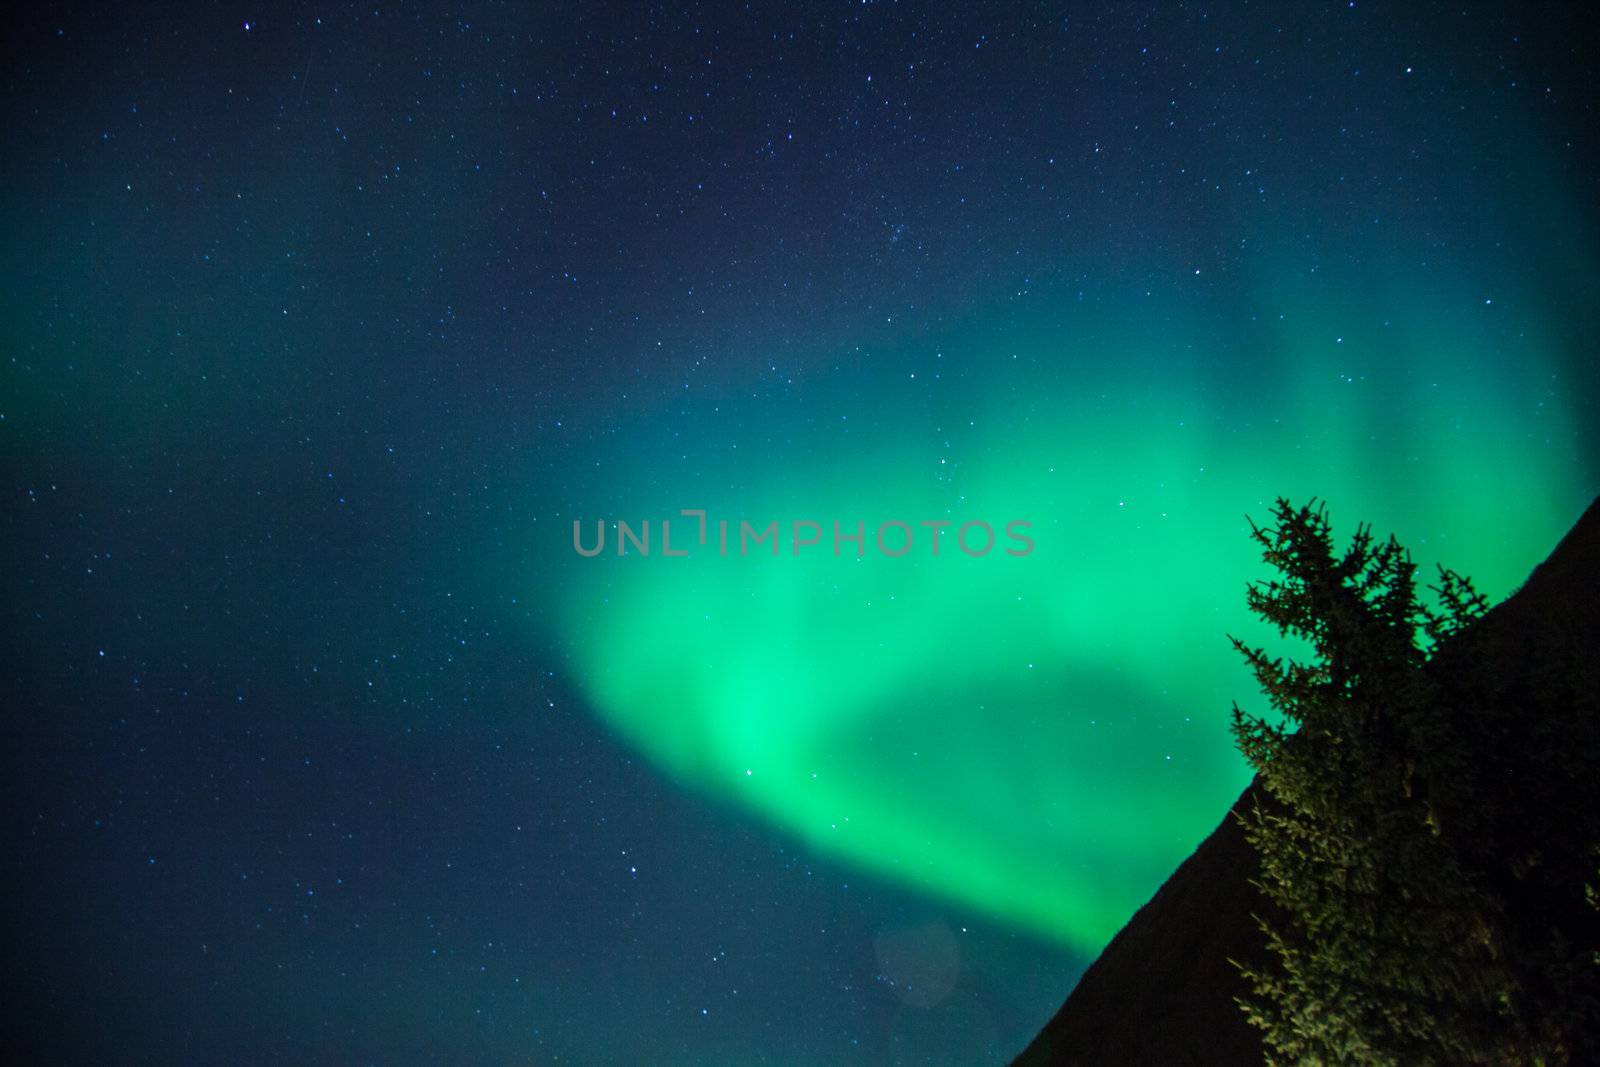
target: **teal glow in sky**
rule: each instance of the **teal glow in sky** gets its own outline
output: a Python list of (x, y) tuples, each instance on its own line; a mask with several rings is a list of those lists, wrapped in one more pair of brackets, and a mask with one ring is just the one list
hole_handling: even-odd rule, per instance
[[(1255, 633), (1242, 601), (1246, 581), (1265, 576), (1246, 535), (1246, 514), (1262, 518), (1275, 494), (1328, 499), (1343, 534), (1361, 520), (1398, 534), (1427, 568), (1440, 561), (1472, 575), (1490, 596), (1503, 597), (1545, 553), (1582, 506), (1595, 474), (1584, 465), (1559, 366), (1536, 333), (1505, 329), (1531, 313), (1519, 292), (1448, 277), (1431, 286), (1373, 270), (1349, 277), (1260, 263), (1266, 281), (1223, 308), (1199, 282), (1085, 311), (1066, 305), (1019, 326), (1014, 319), (839, 357), (830, 374), (722, 413), (718, 405), (631, 428), (629, 446), (598, 459), (605, 483), (581, 518), (637, 522), (706, 507), (713, 520), (843, 523), (936, 519), (1034, 522), (1032, 556), (965, 558), (948, 543), (937, 560), (920, 544), (907, 558), (832, 556), (831, 540), (793, 555), (614, 557), (565, 560), (559, 636), (584, 691), (606, 723), (684, 786), (752, 811), (822, 851), (1086, 952), (1096, 951), (1220, 817), (1248, 776), (1225, 727), (1230, 701), (1256, 698), (1224, 636)], [(695, 520), (677, 519), (674, 545), (689, 543)]]
[[(24, 5), (15, 24), (0, 172), (0, 449), (8, 473), (4, 779), (12, 789), (16, 1006), (43, 1062), (159, 1062), (1008, 1063), (1060, 1004), (1096, 950), (1216, 823), (1247, 777), (1229, 737), (1230, 704), (1261, 704), (1225, 636), (1252, 634), (1243, 588), (1264, 573), (1245, 532), (1277, 496), (1327, 499), (1341, 537), (1364, 519), (1503, 597), (1600, 490), (1600, 139), (1593, 112), (1598, 23), (1581, 5), (968, 3), (494, 5), (326, 4), (307, 12), (181, 1), (157, 5)], [(1032, 521), (1031, 557), (577, 558), (571, 520), (661, 521), (686, 507), (753, 522)]]

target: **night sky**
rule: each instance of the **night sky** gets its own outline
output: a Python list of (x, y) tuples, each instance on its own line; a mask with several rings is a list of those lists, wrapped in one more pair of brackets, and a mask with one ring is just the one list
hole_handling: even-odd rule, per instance
[[(1183, 4), (1135, 4), (483, 5), (40, 5), (12, 18), (4, 85), (0, 532), (4, 545), (5, 1037), (60, 1061), (687, 1064), (1005, 1063), (1040, 1028), (1107, 940), (1216, 823), (1249, 776), (1228, 732), (1229, 704), (1262, 705), (1226, 634), (1254, 636), (1243, 589), (1265, 572), (1245, 534), (1277, 495), (1328, 500), (1339, 533), (1364, 520), (1503, 598), (1600, 491), (1600, 250), (1594, 33), (1575, 5)], [(572, 521), (695, 530), (679, 509), (785, 527), (781, 555), (579, 556)], [(950, 540), (967, 520), (1031, 522), (1032, 554), (965, 556)], [(910, 522), (919, 538), (904, 558), (877, 552), (871, 532), (888, 519)], [(832, 554), (833, 522), (867, 527), (866, 555)], [(794, 556), (787, 526), (815, 520), (824, 543)], [(921, 521), (953, 523), (934, 557)]]

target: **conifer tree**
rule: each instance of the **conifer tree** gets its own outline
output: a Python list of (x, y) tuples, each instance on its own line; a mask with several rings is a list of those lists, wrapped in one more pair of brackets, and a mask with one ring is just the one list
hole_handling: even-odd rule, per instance
[(1467, 579), (1441, 568), (1435, 611), (1419, 600), (1414, 565), (1394, 539), (1376, 542), (1369, 527), (1359, 527), (1345, 552), (1337, 554), (1325, 508), (1276, 502), (1274, 525), (1251, 532), (1280, 577), (1249, 589), (1248, 606), (1283, 635), (1303, 639), (1312, 655), (1302, 663), (1235, 641), (1269, 699), (1275, 720), (1233, 709), (1234, 735), (1264, 788), (1264, 799), (1244, 815), (1245, 829), (1261, 860), (1258, 884), (1276, 914), (1260, 917), (1274, 965), (1245, 971), (1253, 993), (1243, 1005), (1274, 1063), (1444, 1064), (1560, 1062), (1561, 1050), (1525, 1025), (1507, 947), (1501, 901), (1444, 833), (1442, 813), (1470, 809), (1474, 753), (1443, 707), (1426, 664), (1434, 649), (1474, 623), (1488, 608)]

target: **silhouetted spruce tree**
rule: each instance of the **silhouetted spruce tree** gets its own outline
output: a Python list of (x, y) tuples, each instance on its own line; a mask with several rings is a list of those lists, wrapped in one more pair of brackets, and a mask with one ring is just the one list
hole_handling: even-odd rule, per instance
[(1441, 568), (1435, 611), (1419, 601), (1414, 565), (1393, 538), (1380, 543), (1362, 526), (1342, 554), (1336, 552), (1325, 509), (1277, 501), (1273, 525), (1252, 533), (1281, 577), (1249, 589), (1249, 607), (1283, 634), (1305, 639), (1313, 655), (1302, 664), (1235, 641), (1269, 698), (1276, 722), (1233, 708), (1233, 732), (1267, 794), (1243, 820), (1261, 861), (1259, 886), (1278, 913), (1261, 921), (1275, 965), (1245, 972), (1254, 994), (1242, 1006), (1262, 1033), (1271, 1063), (1445, 1064), (1561, 1062), (1560, 1044), (1529, 1027), (1519, 1004), (1518, 978), (1508, 958), (1502, 900), (1441, 831), (1440, 814), (1471, 807), (1475, 753), (1454, 727), (1425, 666), (1434, 648), (1483, 616), (1488, 606), (1466, 579)]

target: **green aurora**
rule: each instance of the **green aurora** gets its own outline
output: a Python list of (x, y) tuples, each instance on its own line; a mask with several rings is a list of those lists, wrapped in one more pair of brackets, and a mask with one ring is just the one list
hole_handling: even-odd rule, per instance
[[(1363, 521), (1503, 599), (1600, 490), (1600, 124), (1594, 121), (1598, 21), (1575, 5), (1160, 5), (1144, 4), (454, 5), (37, 5), (20, 8), (9, 91), (0, 438), (10, 476), (6, 531), (13, 1028), (43, 1061), (790, 1064), (1007, 1063), (1057, 1010), (1094, 955), (1218, 822), (1249, 776), (1229, 732), (1229, 706), (1266, 707), (1226, 636), (1271, 642), (1245, 606), (1246, 583), (1270, 576), (1246, 534), (1277, 497), (1326, 500), (1341, 542)], [(685, 507), (737, 522), (1032, 521), (1032, 555), (784, 556), (578, 558), (571, 523), (675, 520)], [(920, 977), (956, 978), (940, 1001)]]
[[(1203, 281), (1023, 318), (1007, 312), (936, 337), (850, 349), (823, 375), (728, 406), (706, 404), (691, 435), (640, 419), (621, 446), (594, 459), (605, 486), (560, 520), (560, 642), (587, 697), (607, 723), (681, 784), (755, 811), (818, 849), (1084, 952), (1095, 952), (1215, 823), (1248, 776), (1225, 727), (1229, 704), (1256, 696), (1225, 635), (1268, 641), (1245, 618), (1243, 587), (1264, 572), (1244, 534), (1277, 494), (1328, 499), (1342, 535), (1364, 520), (1396, 533), (1428, 571), (1438, 561), (1470, 575), (1494, 599), (1507, 595), (1575, 517), (1594, 483), (1547, 339), (1503, 327), (1537, 313), (1537, 299), (1452, 276), (1436, 280), (1282, 269), (1249, 300), (1222, 303)], [(707, 508), (712, 522), (817, 520), (830, 535), (799, 556), (693, 554), (685, 559), (613, 555), (579, 560), (571, 548), (571, 518), (638, 521), (677, 517), (680, 508)], [(886, 520), (984, 519), (999, 530), (1018, 517), (1034, 524), (1031, 556), (967, 558), (952, 548), (889, 559), (873, 550), (870, 531)], [(869, 529), (866, 558), (832, 555), (832, 521)], [(673, 542), (684, 546), (696, 522), (678, 517)]]

